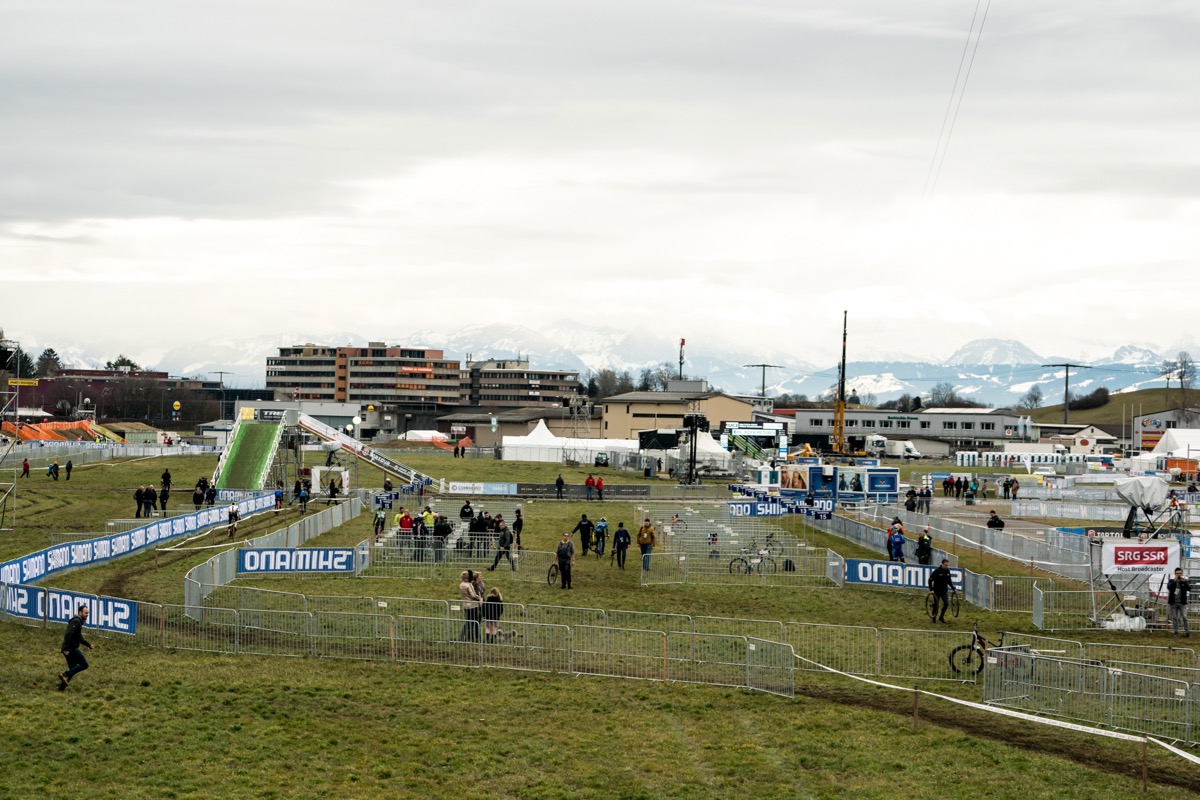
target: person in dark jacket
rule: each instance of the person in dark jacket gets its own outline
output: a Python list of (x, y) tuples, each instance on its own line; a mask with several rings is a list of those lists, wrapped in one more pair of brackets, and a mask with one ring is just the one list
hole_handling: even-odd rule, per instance
[(1190, 596), (1190, 585), (1188, 579), (1181, 568), (1176, 568), (1172, 579), (1167, 582), (1168, 592), (1169, 613), (1173, 631), (1173, 635), (1178, 636), (1181, 622), (1185, 637), (1190, 637), (1190, 630), (1187, 613)]
[(571, 532), (572, 534), (578, 532), (580, 535), (580, 539), (583, 555), (587, 555), (591, 546), (592, 534), (594, 530), (594, 524), (588, 519), (586, 514), (582, 514), (580, 520)]
[(929, 592), (934, 595), (934, 608), (931, 616), (934, 621), (946, 622), (944, 617), (948, 608), (949, 592), (952, 587), (952, 577), (947, 559), (943, 559), (939, 567), (932, 571), (928, 580)]
[(165, 469), (160, 478), (161, 488), (169, 490), (172, 486), (172, 477), (168, 469)]
[(625, 568), (626, 553), (632, 541), (630, 533), (625, 527), (623, 522), (619, 522), (618, 527), (614, 535), (614, 539), (613, 543), (614, 553), (619, 569), (624, 570)]
[(151, 486), (147, 485), (143, 491), (143, 497), (145, 505), (144, 517), (151, 517), (156, 516), (155, 511), (157, 505), (158, 497), (157, 491)]
[(205, 502), (208, 507), (212, 507), (215, 503), (217, 492), (215, 485), (208, 485), (205, 492)]
[(69, 458), (65, 466), (66, 479), (68, 482), (71, 478), (71, 474), (73, 469), (73, 462)]
[(998, 516), (994, 510), (989, 512), (989, 517), (987, 521), (986, 526), (991, 529), (997, 529), (1001, 530), (1004, 529), (1005, 525), (1004, 521)]
[(89, 664), (80, 650), (80, 645), (86, 646), (90, 651), (94, 647), (84, 638), (82, 632), (83, 626), (89, 615), (89, 607), (85, 604), (79, 604), (76, 615), (71, 617), (67, 625), (60, 652), (65, 656), (68, 667), (67, 671), (59, 674), (59, 691), (65, 690), (74, 676), (80, 672), (89, 668)]
[(135, 518), (141, 518), (144, 505), (144, 492), (143, 487), (138, 486), (133, 494), (136, 508), (135, 514)]
[(196, 511), (200, 510), (204, 502), (204, 492), (201, 488), (197, 486), (193, 493), (192, 499)]
[(564, 492), (565, 482), (561, 474), (559, 474), (555, 482), (556, 490), (556, 499), (564, 499)]
[(932, 539), (928, 525), (922, 530), (920, 535), (917, 540), (916, 554), (918, 559), (919, 564), (928, 565), (931, 563), (932, 553)]
[(483, 617), (485, 629), (485, 642), (494, 643), (498, 637), (502, 639), (509, 638), (507, 634), (499, 629), (499, 624), (503, 614), (503, 599), (498, 589), (493, 587), (489, 592), (483, 603)]
[(523, 529), (523, 523), (524, 523), (521, 510), (517, 509), (515, 513), (515, 518), (512, 525), (512, 529), (514, 540), (517, 550), (523, 549), (521, 542), (521, 533)]
[(159, 493), (158, 497), (159, 507), (165, 513), (167, 509), (167, 504), (170, 497), (170, 489), (164, 487)]
[(497, 550), (493, 564), (487, 569), (494, 570), (498, 564), (502, 556), (507, 558), (510, 565), (510, 570), (515, 570), (515, 563), (513, 562), (511, 550), (514, 539), (510, 530), (505, 526), (498, 529), (498, 533)]

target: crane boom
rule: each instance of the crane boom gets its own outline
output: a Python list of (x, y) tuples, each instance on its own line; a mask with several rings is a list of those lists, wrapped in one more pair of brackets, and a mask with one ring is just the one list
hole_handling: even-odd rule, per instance
[(846, 395), (845, 390), (846, 364), (847, 328), (848, 312), (844, 310), (843, 327), (843, 338), (842, 355), (839, 370), (838, 388), (835, 403), (834, 428), (831, 445), (834, 452), (840, 454), (846, 453), (845, 429), (845, 407)]

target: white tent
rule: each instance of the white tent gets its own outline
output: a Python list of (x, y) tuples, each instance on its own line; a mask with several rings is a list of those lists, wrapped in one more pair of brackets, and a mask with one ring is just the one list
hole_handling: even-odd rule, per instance
[(615, 439), (576, 439), (555, 436), (546, 426), (544, 420), (540, 420), (534, 430), (523, 436), (506, 436), (502, 437), (503, 461), (528, 461), (560, 463), (567, 458), (573, 458), (584, 464), (591, 464), (598, 453), (635, 452), (639, 449), (637, 440)]
[(1174, 428), (1167, 430), (1151, 452), (1156, 455), (1166, 455), (1178, 458), (1200, 458), (1200, 429), (1190, 428), (1186, 429)]
[(447, 434), (434, 430), (409, 430), (401, 437), (407, 441), (431, 441), (448, 439)]
[[(697, 461), (714, 465), (727, 468), (732, 460), (731, 454), (708, 432), (697, 432)], [(680, 457), (686, 459), (689, 454), (687, 444), (682, 444), (679, 449)]]

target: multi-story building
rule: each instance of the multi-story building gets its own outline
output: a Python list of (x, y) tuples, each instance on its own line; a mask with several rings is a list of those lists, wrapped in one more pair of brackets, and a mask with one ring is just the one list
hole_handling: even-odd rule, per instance
[(488, 410), (494, 409), (565, 406), (571, 396), (577, 396), (582, 390), (578, 372), (532, 369), (527, 358), (516, 358), (469, 362), (464, 373), (464, 404)]
[(357, 404), (431, 417), (463, 402), (459, 361), (445, 358), (443, 351), (418, 347), (391, 346), (373, 341), (365, 347), (333, 347), (311, 344), (280, 348), (278, 356), (267, 358), (266, 385), (278, 401), (290, 399)]
[(636, 391), (610, 396), (603, 400), (602, 438), (637, 439), (640, 431), (655, 429), (683, 429), (685, 414), (701, 414), (705, 416), (711, 429), (716, 431), (724, 422), (750, 422), (753, 418), (755, 403), (751, 400), (727, 395), (708, 389), (705, 381), (670, 381), (666, 391)]
[[(1006, 442), (1022, 441), (1021, 413), (1008, 409), (974, 408), (931, 408), (910, 412), (880, 409), (846, 409), (845, 414), (845, 436), (852, 449), (861, 450), (868, 434), (880, 434), (890, 439), (914, 441), (920, 450), (923, 442), (930, 442), (930, 453), (942, 453), (960, 449), (998, 449)], [(825, 449), (834, 430), (834, 409), (796, 409), (791, 432), (800, 443), (807, 442), (820, 449)]]

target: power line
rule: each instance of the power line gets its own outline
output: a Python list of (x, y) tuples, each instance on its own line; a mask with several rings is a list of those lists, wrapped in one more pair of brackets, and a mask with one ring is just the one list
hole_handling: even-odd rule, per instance
[[(939, 131), (938, 143), (929, 169), (932, 179), (928, 173), (922, 196), (923, 200), (934, 192), (939, 178), (962, 102), (990, 8), (990, 0), (985, 7), (979, 28), (967, 67), (966, 73), (962, 81), (962, 88), (958, 92), (957, 104), (955, 100), (955, 92), (958, 88), (958, 77), (962, 72), (963, 60), (970, 45), (970, 40), (973, 33), (975, 20), (978, 16), (981, 0), (977, 0), (976, 6), (960, 62), (942, 126), (945, 131), (944, 145), (942, 131)], [(946, 119), (950, 114), (950, 106), (954, 107), (953, 115), (950, 119), (949, 129), (946, 131)], [(939, 157), (937, 148), (942, 149)]]
[(1090, 365), (1083, 365), (1067, 363), (1059, 364), (1043, 364), (1042, 367), (1065, 368), (1064, 398), (1063, 405), (1063, 423), (1067, 424), (1069, 420), (1069, 381), (1071, 368), (1082, 369), (1090, 369)]
[(762, 368), (762, 387), (760, 396), (766, 398), (765, 389), (765, 372), (767, 368), (778, 368), (780, 369), (785, 368), (781, 365), (777, 365), (771, 364), (761, 363), (759, 364), (747, 364), (742, 366), (746, 368)]

